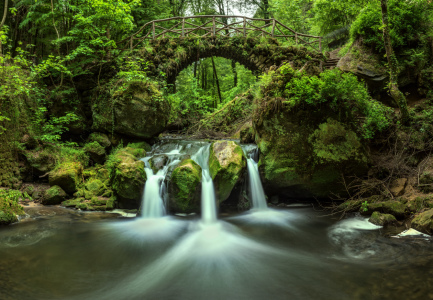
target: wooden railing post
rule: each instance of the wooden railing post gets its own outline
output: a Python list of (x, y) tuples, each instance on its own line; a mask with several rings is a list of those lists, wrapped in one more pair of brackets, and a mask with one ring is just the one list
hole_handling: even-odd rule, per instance
[(243, 36), (246, 37), (246, 19), (244, 16), (243, 21)]
[(274, 34), (276, 23), (275, 19), (273, 18), (272, 33), (272, 37), (274, 37)]
[(212, 30), (212, 36), (214, 37), (216, 33), (216, 30), (215, 26), (216, 28), (215, 21), (215, 16), (213, 16), (212, 23), (213, 23)]
[(182, 37), (186, 36), (185, 35), (184, 33), (185, 27), (185, 18), (182, 18)]
[(153, 38), (151, 39), (155, 39), (155, 22), (152, 22), (152, 28)]

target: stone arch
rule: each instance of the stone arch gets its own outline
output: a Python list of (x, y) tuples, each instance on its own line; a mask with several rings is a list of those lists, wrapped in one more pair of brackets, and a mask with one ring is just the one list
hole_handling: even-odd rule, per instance
[(266, 38), (216, 36), (218, 37), (200, 38), (169, 38), (153, 40), (145, 47), (140, 50), (140, 55), (148, 64), (147, 66), (149, 75), (160, 78), (165, 77), (166, 82), (170, 84), (174, 83), (179, 73), (184, 69), (199, 59), (213, 56), (217, 56), (236, 61), (255, 73), (264, 73), (273, 66), (279, 66), (284, 62), (288, 62), (295, 68), (300, 68), (310, 61), (309, 67), (318, 67), (323, 59), (322, 55), (317, 53), (313, 53), (302, 47), (285, 47), (279, 44), (278, 40), (271, 38)]

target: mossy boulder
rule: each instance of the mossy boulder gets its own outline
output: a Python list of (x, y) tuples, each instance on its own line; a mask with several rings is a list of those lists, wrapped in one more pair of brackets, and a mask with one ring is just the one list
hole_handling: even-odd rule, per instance
[(56, 205), (62, 203), (65, 199), (67, 195), (63, 189), (59, 186), (55, 185), (45, 191), (42, 200), (42, 204), (47, 205)]
[(62, 202), (61, 201), (61, 206), (63, 206), (69, 208), (74, 208), (84, 201), (84, 198), (76, 198), (78, 199), (66, 200)]
[(329, 118), (325, 123), (315, 123), (319, 121), (311, 117), (309, 111), (298, 111), (294, 114), (283, 111), (276, 113), (269, 111), (263, 120), (256, 122), (256, 142), (260, 150), (259, 170), (263, 176), (265, 189), (269, 192), (285, 194), (288, 198), (308, 198), (312, 197), (327, 198), (332, 193), (344, 193), (344, 188), (342, 184), (342, 175), (361, 175), (367, 171), (367, 158), (365, 150), (356, 134), (341, 123)]
[(396, 200), (380, 201), (369, 201), (367, 207), (366, 205), (366, 210), (360, 210), (361, 215), (370, 215), (374, 213), (374, 212), (378, 212), (388, 214), (390, 214), (394, 216), (398, 219), (400, 220), (405, 218), (408, 214), (407, 205), (397, 199)]
[(105, 97), (101, 97), (94, 103), (93, 110), (93, 129), (98, 131), (111, 132), (113, 129), (115, 133), (132, 137), (143, 138), (152, 138), (165, 130), (169, 117), (170, 107), (167, 101), (163, 98), (161, 93), (154, 84), (141, 81), (132, 81), (123, 86), (107, 97), (109, 99), (102, 99)]
[(55, 168), (56, 158), (55, 153), (53, 149), (47, 148), (42, 149), (37, 149), (29, 151), (24, 151), (24, 155), (26, 159), (28, 164), (31, 168), (31, 171), (35, 173), (38, 176), (43, 175), (51, 171)]
[(97, 179), (92, 179), (94, 180), (89, 180), (85, 185), (85, 189), (90, 192), (97, 196), (101, 196), (106, 192), (107, 188), (106, 186), (101, 180)]
[(83, 149), (95, 163), (102, 164), (104, 163), (106, 155), (105, 148), (100, 144), (96, 141), (94, 141), (86, 144)]
[(210, 147), (209, 166), (210, 174), (213, 179), (217, 201), (220, 203), (226, 200), (235, 186), (239, 181), (243, 175), (246, 165), (246, 161), (241, 147), (236, 143), (232, 141), (216, 141)]
[(429, 234), (433, 234), (433, 209), (429, 209), (429, 210), (423, 212), (419, 214), (412, 220), (411, 227), (421, 232)]
[(397, 220), (393, 215), (389, 214), (383, 214), (379, 212), (374, 212), (368, 221), (376, 225), (381, 226), (385, 226), (395, 224), (397, 223)]
[(107, 148), (111, 146), (111, 142), (109, 138), (106, 134), (98, 132), (94, 132), (89, 135), (88, 140), (90, 142), (98, 142), (102, 147)]
[(201, 189), (202, 169), (198, 164), (191, 159), (185, 159), (173, 170), (169, 184), (169, 209), (174, 212), (191, 213), (200, 211)]
[(78, 162), (72, 162), (68, 163), (64, 163), (59, 166), (54, 170), (50, 172), (49, 177), (49, 183), (51, 187), (57, 185), (63, 189), (67, 193), (72, 195), (73, 193), (77, 191), (77, 188), (81, 181), (81, 176), (83, 169), (82, 164)]
[(346, 54), (337, 64), (337, 68), (345, 72), (350, 72), (366, 82), (371, 92), (376, 93), (381, 93), (388, 83), (388, 73), (386, 67), (382, 63), (379, 55), (374, 53), (370, 50), (360, 45), (362, 43), (356, 42)]
[(114, 192), (117, 197), (119, 206), (121, 208), (138, 208), (141, 202), (141, 197), (146, 179), (146, 174), (144, 170), (144, 162), (137, 159), (136, 152), (137, 149), (129, 148), (123, 148), (115, 153), (111, 159), (112, 163), (110, 179), (111, 177), (111, 185)]
[(0, 189), (0, 225), (7, 225), (18, 221), (18, 216), (24, 214), (24, 211), (21, 205), (18, 203), (24, 196), (20, 191), (16, 190), (4, 189)]

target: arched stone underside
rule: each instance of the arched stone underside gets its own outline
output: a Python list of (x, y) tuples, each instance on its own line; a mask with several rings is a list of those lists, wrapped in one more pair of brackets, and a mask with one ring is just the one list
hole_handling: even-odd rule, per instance
[(281, 46), (277, 40), (272, 38), (235, 37), (217, 36), (218, 37), (200, 38), (195, 38), (191, 37), (171, 39), (167, 38), (154, 40), (150, 42), (147, 46), (139, 50), (139, 54), (147, 63), (147, 67), (148, 75), (160, 78), (164, 78), (168, 84), (173, 84), (181, 71), (199, 59), (213, 56), (217, 56), (236, 61), (255, 73), (262, 73), (266, 72), (273, 66), (277, 67), (281, 66), (284, 62), (290, 63), (294, 68), (299, 69), (305, 66), (314, 73), (313, 69), (320, 70), (320, 62), (325, 60), (323, 55), (311, 52), (302, 47), (292, 46), (287, 47)]

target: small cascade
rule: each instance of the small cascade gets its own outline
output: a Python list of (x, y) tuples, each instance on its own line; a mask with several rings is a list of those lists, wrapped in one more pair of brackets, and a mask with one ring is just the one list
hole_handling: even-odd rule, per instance
[(251, 196), (252, 202), (252, 208), (256, 210), (264, 210), (268, 209), (266, 198), (261, 181), (258, 169), (258, 149), (255, 145), (253, 149), (252, 146), (245, 146), (243, 149), (245, 154), (247, 157), (247, 165), (249, 177), (250, 189)]
[(210, 145), (207, 145), (200, 148), (197, 153), (190, 158), (195, 161), (202, 169), (202, 182), (201, 203), (202, 221), (205, 223), (214, 223), (217, 219), (214, 188), (212, 179), (210, 175), (209, 164), (209, 153)]
[(145, 162), (145, 170), (147, 178), (145, 185), (142, 201), (142, 218), (158, 218), (163, 217), (166, 213), (165, 204), (166, 192), (166, 188), (164, 180), (170, 167), (179, 163), (179, 156), (181, 148), (175, 149), (165, 154), (168, 158), (166, 165), (155, 174), (151, 167), (149, 162), (152, 157), (146, 157), (141, 160)]

